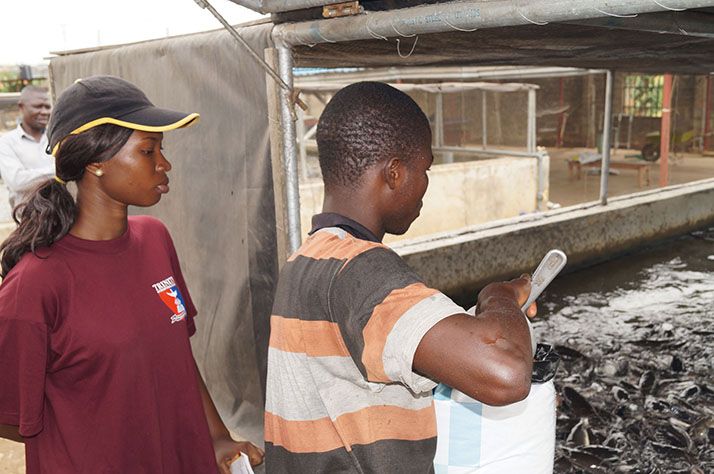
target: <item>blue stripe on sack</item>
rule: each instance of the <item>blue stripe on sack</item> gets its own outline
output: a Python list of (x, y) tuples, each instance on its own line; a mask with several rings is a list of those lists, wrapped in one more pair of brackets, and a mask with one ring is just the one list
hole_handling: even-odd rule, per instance
[(434, 398), (437, 400), (450, 400), (452, 391), (452, 388), (443, 384), (438, 384), (434, 391)]
[(462, 403), (452, 402), (450, 410), (449, 451), (449, 466), (478, 467), (480, 464), (480, 456), (482, 421), (481, 417), (483, 405), (479, 402), (471, 403)]
[(449, 470), (448, 466), (441, 465), (437, 464), (435, 464), (434, 469), (434, 473), (437, 474), (449, 474)]

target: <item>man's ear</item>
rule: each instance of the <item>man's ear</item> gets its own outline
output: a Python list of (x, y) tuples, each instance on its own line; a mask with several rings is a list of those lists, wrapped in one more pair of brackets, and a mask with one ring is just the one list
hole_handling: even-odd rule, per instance
[(404, 164), (400, 159), (396, 158), (391, 158), (385, 162), (384, 169), (384, 178), (389, 188), (393, 190), (397, 188), (401, 182), (403, 175), (403, 168)]

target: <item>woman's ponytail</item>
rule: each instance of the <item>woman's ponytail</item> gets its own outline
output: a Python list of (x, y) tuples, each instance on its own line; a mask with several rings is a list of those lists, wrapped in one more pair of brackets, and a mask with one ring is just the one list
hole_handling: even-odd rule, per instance
[(2, 256), (0, 260), (1, 269), (0, 276), (5, 277), (25, 253), (30, 252), (35, 253), (36, 249), (49, 246), (68, 232), (74, 222), (76, 215), (76, 205), (73, 197), (67, 189), (65, 185), (52, 178), (37, 185), (31, 193), (29, 198), (13, 210), (13, 219), (18, 225), (17, 229), (0, 245), (0, 252)]
[(0, 276), (4, 278), (25, 253), (31, 252), (35, 254), (37, 249), (50, 246), (69, 232), (76, 218), (77, 208), (74, 198), (67, 188), (65, 182), (81, 180), (87, 165), (106, 161), (114, 156), (126, 142), (133, 131), (116, 125), (104, 124), (77, 135), (71, 135), (63, 140), (56, 154), (56, 176), (37, 185), (31, 193), (29, 198), (14, 209), (13, 218), (18, 226), (0, 246)]

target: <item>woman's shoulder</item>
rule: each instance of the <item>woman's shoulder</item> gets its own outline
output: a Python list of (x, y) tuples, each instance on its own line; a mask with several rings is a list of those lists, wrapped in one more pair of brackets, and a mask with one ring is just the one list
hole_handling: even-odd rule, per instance
[(165, 224), (156, 217), (145, 215), (129, 216), (129, 223), (132, 235), (135, 242), (142, 247), (149, 246), (153, 248), (160, 247), (168, 251), (173, 252), (173, 241), (169, 231)]
[(169, 233), (167, 227), (162, 221), (155, 217), (147, 215), (136, 215), (132, 216), (129, 216), (129, 222), (132, 232), (135, 232), (140, 235), (149, 235), (160, 234), (166, 237)]
[(37, 249), (36, 253), (29, 252), (22, 256), (18, 262), (7, 274), (0, 285), (0, 292), (4, 295), (10, 293), (14, 294), (18, 297), (40, 298), (44, 295), (54, 294), (67, 286), (72, 279), (71, 273), (61, 254), (49, 248)]
[(160, 229), (166, 229), (165, 224), (159, 219), (153, 216), (147, 215), (133, 215), (128, 217), (129, 223), (133, 228)]
[(63, 279), (68, 271), (67, 265), (64, 260), (62, 252), (52, 247), (43, 247), (38, 249), (34, 252), (28, 252), (23, 255), (13, 269), (8, 273), (8, 277), (14, 273), (39, 278), (45, 276), (49, 277), (58, 275)]

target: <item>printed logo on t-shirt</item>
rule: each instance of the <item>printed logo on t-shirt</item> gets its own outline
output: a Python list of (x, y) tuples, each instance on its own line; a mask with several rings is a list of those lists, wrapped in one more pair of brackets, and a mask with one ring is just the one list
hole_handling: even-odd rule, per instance
[(173, 313), (171, 320), (172, 324), (183, 320), (186, 316), (186, 311), (183, 298), (175, 282), (174, 278), (172, 276), (152, 285), (161, 299), (169, 308)]

